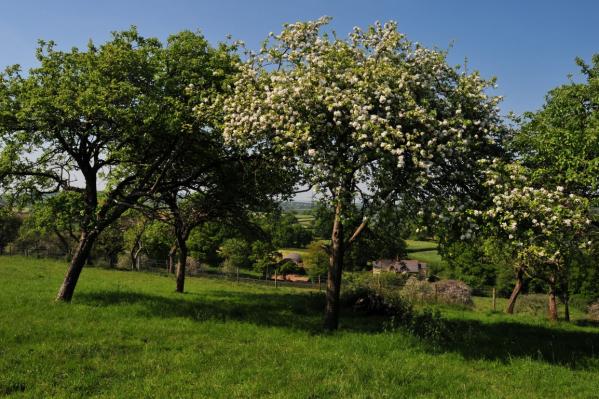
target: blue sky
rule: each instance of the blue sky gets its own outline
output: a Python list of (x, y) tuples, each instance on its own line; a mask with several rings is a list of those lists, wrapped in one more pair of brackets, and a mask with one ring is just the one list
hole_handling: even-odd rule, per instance
[(588, 60), (593, 53), (599, 52), (599, 1), (589, 0), (551, 1), (498, 1), (443, 1), (439, 0), (355, 1), (312, 0), (246, 1), (129, 0), (77, 1), (73, 0), (33, 1), (3, 1), (0, 13), (0, 67), (19, 62), (25, 68), (35, 65), (34, 52), (38, 38), (55, 40), (60, 48), (81, 47), (91, 38), (95, 41), (106, 41), (110, 31), (125, 29), (135, 24), (143, 35), (163, 38), (182, 29), (201, 30), (212, 43), (223, 40), (228, 33), (256, 48), (269, 31), (278, 31), (283, 23), (316, 18), (326, 14), (333, 17), (332, 27), (343, 36), (354, 26), (366, 26), (377, 20), (383, 21), (391, 19), (398, 21), (400, 30), (408, 35), (409, 39), (431, 46), (446, 48), (453, 43), (449, 58), (452, 64), (462, 63), (467, 56), (469, 69), (477, 69), (486, 77), (497, 76), (499, 87), (496, 93), (505, 96), (502, 110), (520, 112), (539, 108), (548, 89), (567, 81), (567, 74), (578, 72), (573, 58), (580, 56)]

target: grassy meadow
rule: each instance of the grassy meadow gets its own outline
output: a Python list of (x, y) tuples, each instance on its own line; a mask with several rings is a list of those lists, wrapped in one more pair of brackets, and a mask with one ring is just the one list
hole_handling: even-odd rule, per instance
[(442, 314), (449, 324), (448, 339), (435, 345), (403, 332), (384, 332), (379, 318), (362, 316), (348, 310), (342, 315), (340, 330), (329, 335), (320, 330), (323, 297), (317, 292), (305, 289), (278, 288), (202, 278), (188, 278), (185, 294), (175, 294), (173, 277), (142, 273), (89, 268), (84, 269), (73, 302), (69, 304), (54, 303), (53, 299), (66, 267), (63, 262), (17, 257), (0, 257), (0, 396), (19, 398), (124, 398), (128, 397), (169, 398), (330, 398), (451, 398), (599, 398), (599, 328), (584, 321), (582, 312), (574, 312), (574, 323), (550, 324), (532, 308), (511, 317), (492, 311), (489, 298), (476, 298), (474, 309), (440, 307)]

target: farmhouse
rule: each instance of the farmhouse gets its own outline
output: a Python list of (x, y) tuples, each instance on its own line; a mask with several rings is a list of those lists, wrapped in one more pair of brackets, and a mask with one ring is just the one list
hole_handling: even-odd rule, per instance
[(428, 269), (426, 263), (416, 260), (385, 259), (381, 259), (373, 262), (373, 274), (377, 274), (382, 272), (390, 272), (410, 274), (416, 275), (419, 277), (426, 277)]

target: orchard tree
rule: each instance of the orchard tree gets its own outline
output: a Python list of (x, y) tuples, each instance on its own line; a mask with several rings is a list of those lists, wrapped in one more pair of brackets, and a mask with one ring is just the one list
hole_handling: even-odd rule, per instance
[(490, 190), (490, 204), (484, 208), (469, 209), (464, 212), (469, 229), (464, 233), (464, 240), (479, 235), (491, 236), (503, 243), (512, 256), (517, 275), (517, 282), (508, 305), (508, 312), (512, 312), (514, 304), (522, 286), (522, 275), (540, 279), (545, 282), (549, 288), (549, 319), (557, 320), (557, 308), (556, 297), (561, 290), (566, 308), (566, 319), (569, 319), (568, 290), (569, 267), (571, 262), (582, 250), (591, 246), (592, 242), (588, 241), (591, 225), (588, 200), (573, 194), (566, 194), (563, 187), (558, 186), (555, 191), (530, 186), (527, 177), (528, 172), (518, 164), (506, 165), (495, 163), (489, 168), (486, 183)]
[[(79, 222), (78, 243), (56, 300), (70, 301), (82, 269), (100, 233), (118, 219), (125, 211), (159, 191), (166, 189), (164, 179), (165, 171), (178, 160), (185, 143), (186, 134), (192, 134), (186, 129), (193, 107), (188, 104), (190, 97), (179, 82), (197, 83), (196, 100), (202, 87), (207, 97), (217, 90), (227, 72), (229, 48), (212, 49), (201, 36), (187, 31), (170, 39), (165, 49), (158, 39), (141, 37), (133, 27), (127, 31), (114, 33), (111, 40), (99, 46), (90, 42), (85, 50), (58, 51), (53, 42), (41, 42), (36, 54), (40, 65), (23, 75), (18, 67), (10, 67), (0, 77), (0, 184), (7, 193), (20, 196), (67, 191), (80, 192), (84, 205)], [(208, 122), (193, 115), (194, 124), (204, 126), (209, 131)], [(187, 51), (188, 57), (179, 56)], [(175, 46), (182, 51), (172, 51)]]
[[(447, 65), (445, 53), (428, 49), (410, 42), (398, 31), (395, 23), (376, 24), (363, 31), (356, 27), (346, 40), (319, 31), (330, 21), (328, 17), (316, 21), (288, 24), (279, 35), (271, 35), (259, 53), (251, 55), (242, 65), (231, 96), (224, 99), (222, 106), (225, 116), (224, 136), (239, 146), (249, 148), (256, 153), (268, 148), (279, 154), (278, 163), (292, 160), (303, 170), (305, 183), (316, 191), (334, 215), (329, 254), (329, 263), (324, 327), (330, 330), (338, 328), (339, 302), (344, 255), (382, 205), (396, 202), (408, 197), (423, 200), (454, 195), (460, 198), (468, 197), (479, 179), (476, 161), (495, 151), (496, 138), (502, 131), (497, 106), (498, 98), (488, 96), (485, 91), (494, 82), (484, 81), (477, 73), (467, 74)], [(347, 213), (353, 203), (359, 203), (363, 221), (352, 231), (346, 231)]]
[(526, 113), (522, 119), (522, 126), (510, 144), (525, 166), (531, 169), (531, 182), (553, 187), (562, 186), (566, 192), (586, 197), (599, 206), (599, 151), (599, 53), (592, 57), (592, 65), (587, 65), (582, 59), (576, 59), (586, 81), (578, 83), (572, 82), (553, 89), (547, 94), (545, 103), (539, 111)]
[[(177, 191), (160, 192), (157, 197), (158, 203), (164, 204), (164, 208), (158, 210), (157, 217), (172, 224), (178, 253), (176, 276), (177, 281), (176, 292), (183, 292), (188, 251), (187, 241), (194, 230), (209, 222), (216, 222), (228, 226), (234, 226), (239, 230), (250, 230), (257, 231), (250, 219), (252, 213), (258, 211), (268, 211), (274, 208), (277, 201), (290, 195), (293, 188), (293, 175), (261, 156), (241, 153), (229, 148), (215, 146), (211, 152), (202, 157), (197, 157), (198, 153), (191, 153), (189, 157), (184, 157), (167, 173), (166, 180), (179, 181), (180, 187)], [(186, 175), (194, 176), (186, 182), (179, 180)]]

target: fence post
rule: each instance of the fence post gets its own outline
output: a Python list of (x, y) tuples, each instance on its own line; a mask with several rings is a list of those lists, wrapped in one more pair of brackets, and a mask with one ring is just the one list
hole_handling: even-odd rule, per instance
[(492, 292), (492, 299), (493, 307), (493, 311), (496, 311), (496, 289), (497, 288), (493, 287)]
[(239, 280), (239, 269), (237, 266), (236, 271), (236, 281), (238, 284)]
[(275, 288), (279, 287), (278, 286), (277, 270), (275, 269), (274, 275), (275, 277)]
[(322, 290), (321, 281), (321, 277), (319, 274), (318, 279), (318, 287), (320, 293)]

